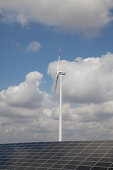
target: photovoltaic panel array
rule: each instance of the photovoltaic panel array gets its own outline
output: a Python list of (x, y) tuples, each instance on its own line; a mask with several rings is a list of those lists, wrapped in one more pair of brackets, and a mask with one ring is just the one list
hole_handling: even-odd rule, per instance
[(0, 144), (0, 169), (21, 170), (59, 170), (57, 169), (68, 170), (72, 169), (81, 170), (113, 170), (113, 141), (67, 141), (63, 142), (40, 142), (28, 143), (6, 144)]

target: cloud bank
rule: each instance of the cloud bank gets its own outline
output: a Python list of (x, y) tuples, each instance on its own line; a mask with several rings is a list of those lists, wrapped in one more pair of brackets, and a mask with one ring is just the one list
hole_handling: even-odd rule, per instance
[(21, 1), (15, 0), (6, 0), (4, 1), (0, 1), (0, 13), (2, 17), (1, 21), (14, 22), (18, 22), (23, 25), (34, 22), (36, 23), (40, 23), (59, 28), (67, 31), (82, 32), (86, 34), (92, 34), (96, 33), (102, 28), (108, 24), (113, 20), (113, 16), (112, 15), (111, 10), (113, 7), (113, 1), (111, 0), (61, 0), (45, 0), (19, 0)]
[[(107, 53), (107, 54), (100, 57), (95, 58), (91, 57), (84, 59), (80, 58), (74, 59), (76, 60), (72, 62), (68, 61), (62, 61), (61, 63), (62, 67), (61, 69), (66, 72), (66, 76), (64, 76), (63, 81), (64, 100), (68, 102), (77, 103), (102, 103), (104, 102), (113, 100), (113, 54), (111, 53)], [(57, 62), (50, 63), (48, 73), (49, 74), (50, 74), (53, 79), (54, 80), (55, 80), (55, 76), (54, 76), (56, 71), (55, 68), (57, 68)]]
[[(63, 140), (80, 140), (113, 139), (113, 98), (113, 53), (108, 53), (97, 58), (91, 57), (85, 59), (79, 58), (76, 59), (72, 62), (65, 60), (61, 61), (62, 69), (64, 71), (66, 71), (66, 75), (63, 79), (63, 107), (62, 111), (63, 115)], [(59, 88), (57, 89), (57, 93), (55, 97), (48, 93), (40, 90), (40, 84), (43, 76), (40, 72), (35, 71), (27, 74), (25, 81), (16, 86), (11, 86), (7, 89), (0, 92), (0, 143), (11, 142), (19, 142), (42, 141), (53, 141), (58, 140), (58, 127), (59, 105), (59, 99), (58, 94)], [(53, 80), (53, 87), (55, 83), (55, 74), (57, 66), (57, 62), (53, 62), (49, 64), (48, 70), (48, 74), (50, 74)]]

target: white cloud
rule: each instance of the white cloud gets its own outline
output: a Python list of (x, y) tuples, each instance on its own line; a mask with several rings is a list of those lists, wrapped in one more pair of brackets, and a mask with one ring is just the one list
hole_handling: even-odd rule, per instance
[[(66, 61), (61, 61), (62, 69), (67, 73), (63, 80), (63, 94), (64, 102), (62, 110), (63, 118), (63, 140), (80, 140), (113, 139), (113, 85), (113, 53), (108, 53), (98, 58), (89, 58), (76, 60), (72, 62)], [(11, 86), (7, 89), (0, 92), (0, 143), (9, 142), (19, 142), (42, 141), (52, 141), (58, 139), (58, 127), (59, 105), (57, 99), (49, 94), (40, 90), (40, 84), (43, 77), (41, 73), (35, 71), (27, 74), (25, 81), (16, 86)], [(50, 63), (48, 71), (52, 77), (54, 82), (57, 62), (52, 62), (54, 63)]]
[(22, 25), (26, 24), (30, 22), (36, 22), (45, 24), (49, 26), (53, 26), (66, 30), (71, 31), (84, 32), (85, 34), (98, 32), (99, 29), (105, 26), (113, 20), (113, 17), (111, 13), (111, 9), (113, 8), (113, 1), (111, 0), (61, 0), (45, 0), (18, 0), (7, 0), (3, 1), (0, 1), (0, 13), (3, 17), (2, 19), (5, 21), (12, 22), (16, 22), (14, 21), (21, 23)]
[[(42, 77), (42, 75), (40, 73), (36, 72), (31, 72), (33, 73), (29, 73), (26, 77), (26, 81), (22, 83), (21, 82), (19, 86), (10, 86), (7, 90), (3, 91), (0, 93), (1, 95), (1, 99), (3, 99), (3, 101), (9, 105), (10, 105), (18, 107), (24, 107), (35, 108), (37, 105), (40, 106), (41, 102), (43, 99), (43, 93), (41, 93), (38, 87), (39, 86), (39, 82)], [(37, 102), (37, 103), (34, 102), (38, 101)]]
[[(78, 61), (78, 59), (72, 62), (68, 61), (61, 61), (62, 69), (62, 70), (66, 72), (66, 76), (63, 77), (63, 96), (65, 101), (75, 103), (100, 103), (113, 100), (113, 54), (111, 53), (107, 53), (107, 54), (100, 57), (95, 58), (91, 57), (93, 58), (82, 59)], [(52, 77), (55, 84), (55, 74), (57, 66), (57, 62), (52, 62), (54, 63), (50, 63), (49, 67), (48, 72)]]
[[(29, 141), (36, 139), (41, 140), (47, 140), (48, 139), (47, 135), (45, 139), (44, 139), (45, 135), (44, 134), (50, 133), (51, 139), (52, 139), (51, 133), (55, 130), (56, 126), (54, 126), (57, 123), (52, 119), (51, 114), (51, 109), (55, 106), (54, 101), (51, 95), (47, 93), (40, 90), (39, 86), (43, 75), (36, 71), (34, 71), (26, 75), (26, 80), (18, 85), (19, 86), (11, 86), (6, 90), (1, 91), (0, 94), (0, 137), (1, 135), (0, 143), (6, 141), (11, 142), (17, 142), (18, 140), (23, 141), (27, 141), (29, 138)], [(53, 127), (51, 130), (52, 125)], [(53, 139), (55, 140), (54, 136)]]
[(37, 41), (33, 40), (35, 41), (30, 42), (27, 47), (27, 51), (31, 51), (35, 52), (40, 50), (41, 46), (41, 44)]

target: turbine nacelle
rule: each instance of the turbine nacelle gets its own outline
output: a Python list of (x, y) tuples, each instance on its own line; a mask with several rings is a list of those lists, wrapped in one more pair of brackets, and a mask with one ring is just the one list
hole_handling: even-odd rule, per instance
[(56, 73), (56, 76), (62, 75), (66, 75), (66, 73), (62, 71), (60, 71)]

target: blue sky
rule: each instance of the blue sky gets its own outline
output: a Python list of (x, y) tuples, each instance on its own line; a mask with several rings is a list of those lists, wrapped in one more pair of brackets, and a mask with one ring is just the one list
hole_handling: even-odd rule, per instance
[(113, 117), (113, 33), (113, 4), (112, 0), (49, 0), (21, 0), (6, 0), (4, 1), (0, 0), (0, 137), (1, 135), (0, 143), (12, 142), (49, 141), (58, 139), (58, 126), (59, 104), (59, 84), (56, 96), (53, 95), (53, 91), (55, 83), (55, 75), (57, 68), (57, 63), (59, 51), (59, 47), (61, 47), (61, 63), (62, 69), (67, 73), (63, 80), (63, 140), (78, 140), (113, 139), (112, 125)]
[[(17, 23), (0, 23), (0, 36), (1, 34), (0, 43), (1, 58), (0, 67), (0, 90), (6, 89), (9, 85), (13, 85), (17, 84), (25, 79), (25, 75), (29, 72), (37, 70), (41, 72), (44, 76), (44, 81), (47, 81), (47, 83), (41, 84), (44, 90), (50, 91), (50, 85), (51, 78), (47, 74), (48, 64), (53, 61), (57, 60), (59, 47), (60, 45), (62, 49), (61, 54), (61, 58), (65, 60), (73, 61), (77, 57), (87, 58), (88, 57), (97, 57), (108, 52), (113, 52), (113, 48), (112, 44), (113, 38), (113, 23), (109, 24), (99, 32), (99, 35), (92, 36), (88, 37), (80, 34), (68, 32), (64, 32), (61, 30), (56, 30), (53, 28), (42, 24), (36, 23), (31, 23), (33, 24), (23, 26)], [(42, 46), (39, 51), (27, 51), (26, 49), (29, 43), (35, 40), (39, 42)]]

